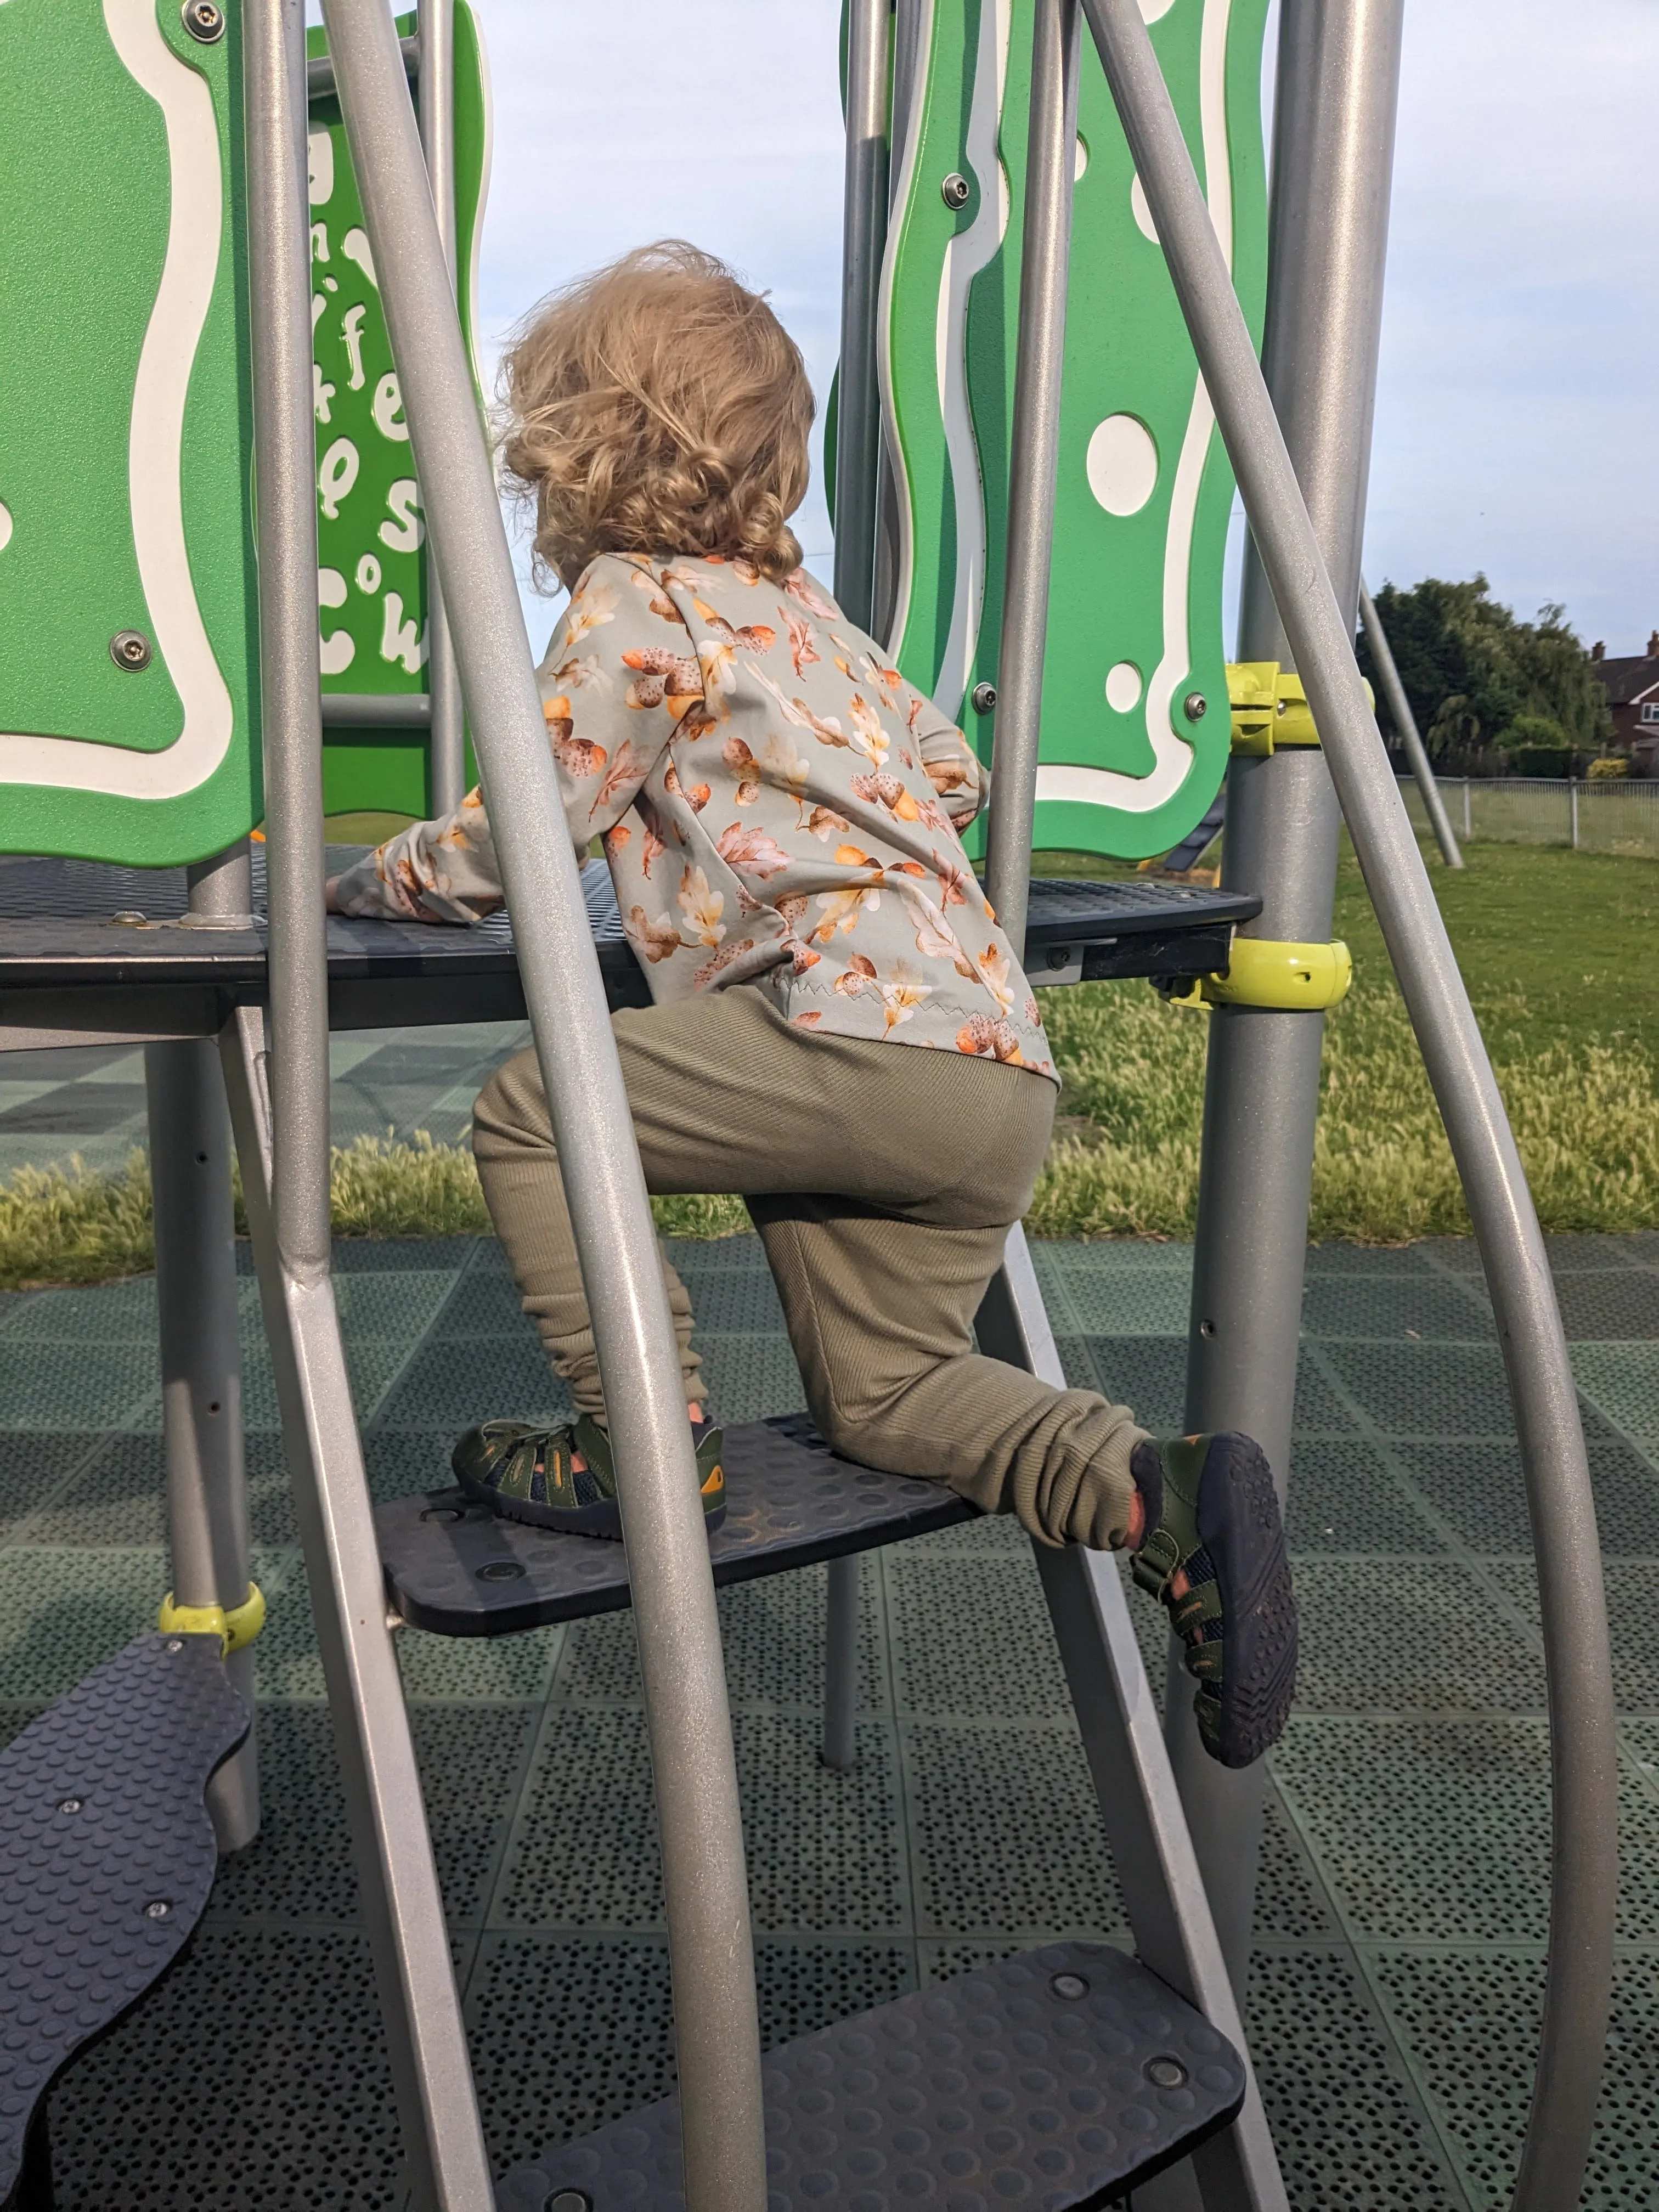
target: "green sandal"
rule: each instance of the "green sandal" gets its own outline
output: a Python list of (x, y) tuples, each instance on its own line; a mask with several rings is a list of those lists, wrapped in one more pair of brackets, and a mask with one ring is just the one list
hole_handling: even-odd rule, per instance
[[(1247, 1767), (1268, 1749), (1282, 1732), (1294, 1696), (1298, 1625), (1279, 1513), (1267, 1461), (1254, 1440), (1237, 1432), (1224, 1432), (1137, 1444), (1130, 1468), (1146, 1508), (1146, 1536), (1129, 1563), (1136, 1583), (1162, 1601), (1187, 1645), (1185, 1667), (1200, 1684), (1194, 1705), (1202, 1741), (1208, 1753), (1227, 1767)], [(1170, 1586), (1182, 1570), (1188, 1587), (1177, 1597)]]
[[(467, 1495), (506, 1517), (547, 1529), (619, 1540), (623, 1531), (609, 1433), (592, 1417), (584, 1413), (573, 1422), (552, 1429), (507, 1419), (491, 1419), (467, 1431), (453, 1449), (451, 1466)], [(726, 1510), (721, 1429), (711, 1421), (691, 1424), (705, 1529), (710, 1534), (722, 1523)], [(574, 1465), (578, 1453), (587, 1462), (580, 1469)]]

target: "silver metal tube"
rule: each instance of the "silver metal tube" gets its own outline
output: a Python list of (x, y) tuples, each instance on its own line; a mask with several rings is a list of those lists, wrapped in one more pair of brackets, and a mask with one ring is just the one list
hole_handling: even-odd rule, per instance
[(1451, 1143), (1477, 1237), (1505, 1360), (1528, 1492), (1540, 1595), (1550, 1709), (1553, 1827), (1551, 1939), (1539, 2067), (1514, 2201), (1516, 2212), (1542, 2212), (1576, 2201), (1583, 2179), (1600, 2078), (1610, 1993), (1617, 1871), (1617, 1763), (1607, 1620), (1592, 1491), (1565, 1342), (1537, 1217), (1477, 1024), (1357, 671), (1352, 623), (1335, 593), (1136, 0), (1083, 0), (1242, 491), (1253, 538), (1269, 579)]
[(1389, 714), (1407, 758), (1444, 861), (1449, 867), (1460, 870), (1465, 866), (1441, 793), (1397, 669), (1389, 643), (1371, 596), (1362, 577), (1359, 588), (1359, 612), (1372, 659)]
[[(418, 0), (419, 71), (416, 82), (420, 129), (435, 216), (453, 288), (458, 282), (454, 136), (454, 0)], [(460, 684), (434, 561), (428, 557), (427, 582), (430, 732), (428, 750), (430, 805), (434, 816), (447, 816), (461, 805), (466, 788), (465, 714)]]
[[(308, 102), (337, 96), (332, 60), (325, 55), (307, 61), (307, 94)], [(408, 36), (399, 41), (405, 71), (411, 82), (418, 81), (420, 68), (420, 41), (417, 36)]]
[(1003, 606), (996, 677), (992, 795), (988, 821), (986, 894), (1018, 955), (1025, 936), (1053, 540), (1077, 127), (1079, 39), (1078, 0), (1037, 0), (1034, 18), (1030, 114)]
[(1472, 779), (1466, 775), (1462, 784), (1462, 800), (1463, 836), (1465, 843), (1472, 842), (1472, 811), (1471, 791)]
[(875, 540), (881, 420), (876, 356), (878, 293), (888, 214), (888, 66), (890, 0), (850, 0), (848, 20), (842, 291), (835, 488), (835, 589), (836, 599), (851, 621), (868, 631), (873, 626)]
[(321, 717), (324, 728), (406, 728), (431, 726), (433, 701), (428, 694), (396, 695), (324, 694), (321, 703)]
[(823, 1764), (835, 1771), (850, 1771), (856, 1764), (856, 1720), (859, 1665), (859, 1616), (861, 1555), (855, 1553), (829, 1562), (826, 1610), (824, 1724), (821, 1756)]
[(383, 1580), (330, 1277), (328, 1065), (316, 565), (303, 0), (246, 0), (244, 46), (270, 954), (271, 1047), (266, 1054), (263, 1017), (243, 1009), (222, 1042), (283, 1420), (284, 1434), (398, 2097), (410, 2191), (416, 2212), (489, 2212), (494, 2201), (414, 1752), (386, 1616)]
[[(1317, 0), (1285, 0), (1279, 28), (1264, 369), (1314, 528), (1348, 606), (1358, 593), (1376, 359), (1399, 64), (1401, 0), (1362, 0), (1337, 10)], [(1211, 1022), (1188, 1360), (1188, 1426), (1243, 1430), (1263, 1444), (1283, 1492), (1287, 1479), (1324, 1017), (1316, 1013), (1226, 1007)], [(1285, 749), (1267, 758), (1239, 756), (1230, 769), (1223, 882), (1262, 893), (1264, 909), (1244, 933), (1288, 941), (1325, 941), (1331, 934), (1340, 815), (1328, 767), (1317, 750)], [(1261, 1774), (1220, 1769), (1200, 1744), (1180, 1644), (1171, 1638), (1166, 1715), (1172, 1755), (1231, 1967), (1241, 1989), (1248, 1966), (1261, 1811)], [(1267, 577), (1253, 550), (1247, 552), (1239, 658), (1294, 663)]]
[(380, 0), (325, 0), (324, 13), (427, 510), (494, 822), (530, 1013), (565, 1180), (610, 1407), (662, 1842), (683, 2111), (686, 2196), (692, 2212), (764, 2212), (767, 2197), (758, 2033), (743, 1838), (717, 1613), (678, 1364), (640, 1163), (486, 447), (388, 15)]

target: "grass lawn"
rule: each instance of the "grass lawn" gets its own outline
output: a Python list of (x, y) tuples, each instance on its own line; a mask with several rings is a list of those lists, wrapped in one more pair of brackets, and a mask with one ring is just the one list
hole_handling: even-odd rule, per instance
[[(1659, 1227), (1659, 1121), (1654, 1095), (1659, 1039), (1659, 869), (1648, 860), (1474, 843), (1461, 874), (1429, 858), (1434, 881), (1505, 1098), (1547, 1231)], [(1044, 992), (1043, 1012), (1065, 1082), (1056, 1143), (1028, 1219), (1039, 1235), (1188, 1236), (1196, 1199), (1206, 1016), (1167, 1007), (1144, 983), (1086, 985)], [(1355, 988), (1328, 1020), (1310, 1227), (1315, 1237), (1385, 1243), (1468, 1228), (1446, 1142), (1357, 866), (1344, 852), (1335, 926), (1355, 955)], [(0, 1189), (0, 1285), (99, 1279), (151, 1266), (148, 1165), (137, 1153), (125, 1175), (111, 1177), (25, 1170)], [(444, 1234), (489, 1227), (468, 1152), (366, 1139), (336, 1154), (333, 1202), (338, 1234)], [(659, 1224), (676, 1236), (721, 1236), (748, 1225), (738, 1200), (676, 1198), (655, 1201)], [(1079, 854), (1039, 854), (1036, 873), (1115, 876), (1127, 868)]]

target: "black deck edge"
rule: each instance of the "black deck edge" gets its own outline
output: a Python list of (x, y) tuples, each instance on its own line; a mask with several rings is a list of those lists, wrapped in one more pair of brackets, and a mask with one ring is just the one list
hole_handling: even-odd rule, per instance
[[(1116, 2201), (1228, 2124), (1242, 2108), (1248, 2075), (1241, 2055), (1194, 2009), (1139, 1962), (1108, 1946), (1067, 1942), (1043, 1947), (932, 1985), (770, 2051), (763, 2057), (769, 2212), (912, 2212), (920, 2204), (962, 2212), (1023, 2204), (1034, 2212), (1085, 2212)], [(673, 2095), (514, 2170), (496, 2183), (496, 2212), (544, 2212), (554, 2204), (608, 2212), (685, 2212), (680, 2169), (679, 2099)]]
[(247, 1735), (251, 1714), (226, 1677), (217, 1636), (142, 1634), (27, 1726), (0, 1754), (0, 2209), (50, 2202), (43, 2110), (51, 2083), (82, 2048), (111, 2028), (172, 1966), (200, 1920), (214, 1881), (218, 1850), (203, 1796), (211, 1774)]
[[(399, 1498), (376, 1507), (375, 1516), (390, 1601), (407, 1625), (451, 1637), (499, 1636), (623, 1609), (630, 1603), (625, 1548), (607, 1540), (547, 1532), (506, 1520), (453, 1489)], [(939, 1483), (866, 1469), (830, 1453), (804, 1413), (726, 1428), (724, 1455), (727, 1493), (726, 1522), (709, 1539), (714, 1581), (721, 1585), (765, 1577), (976, 1519), (978, 1510)]]

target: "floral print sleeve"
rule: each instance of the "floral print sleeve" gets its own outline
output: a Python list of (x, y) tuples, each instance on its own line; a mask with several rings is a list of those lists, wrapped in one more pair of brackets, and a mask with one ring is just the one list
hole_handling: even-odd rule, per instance
[[(602, 837), (627, 936), (659, 1001), (749, 983), (765, 988), (785, 1018), (807, 1030), (986, 1055), (1054, 1079), (1037, 1005), (959, 841), (985, 802), (988, 778), (960, 732), (902, 676), (805, 570), (774, 582), (738, 560), (614, 555), (598, 558), (580, 580), (540, 671), (544, 714), (574, 846)], [(468, 922), (501, 904), (500, 878), (486, 811), (475, 792), (454, 817), (404, 832), (340, 880), (340, 904), (349, 912)]]

